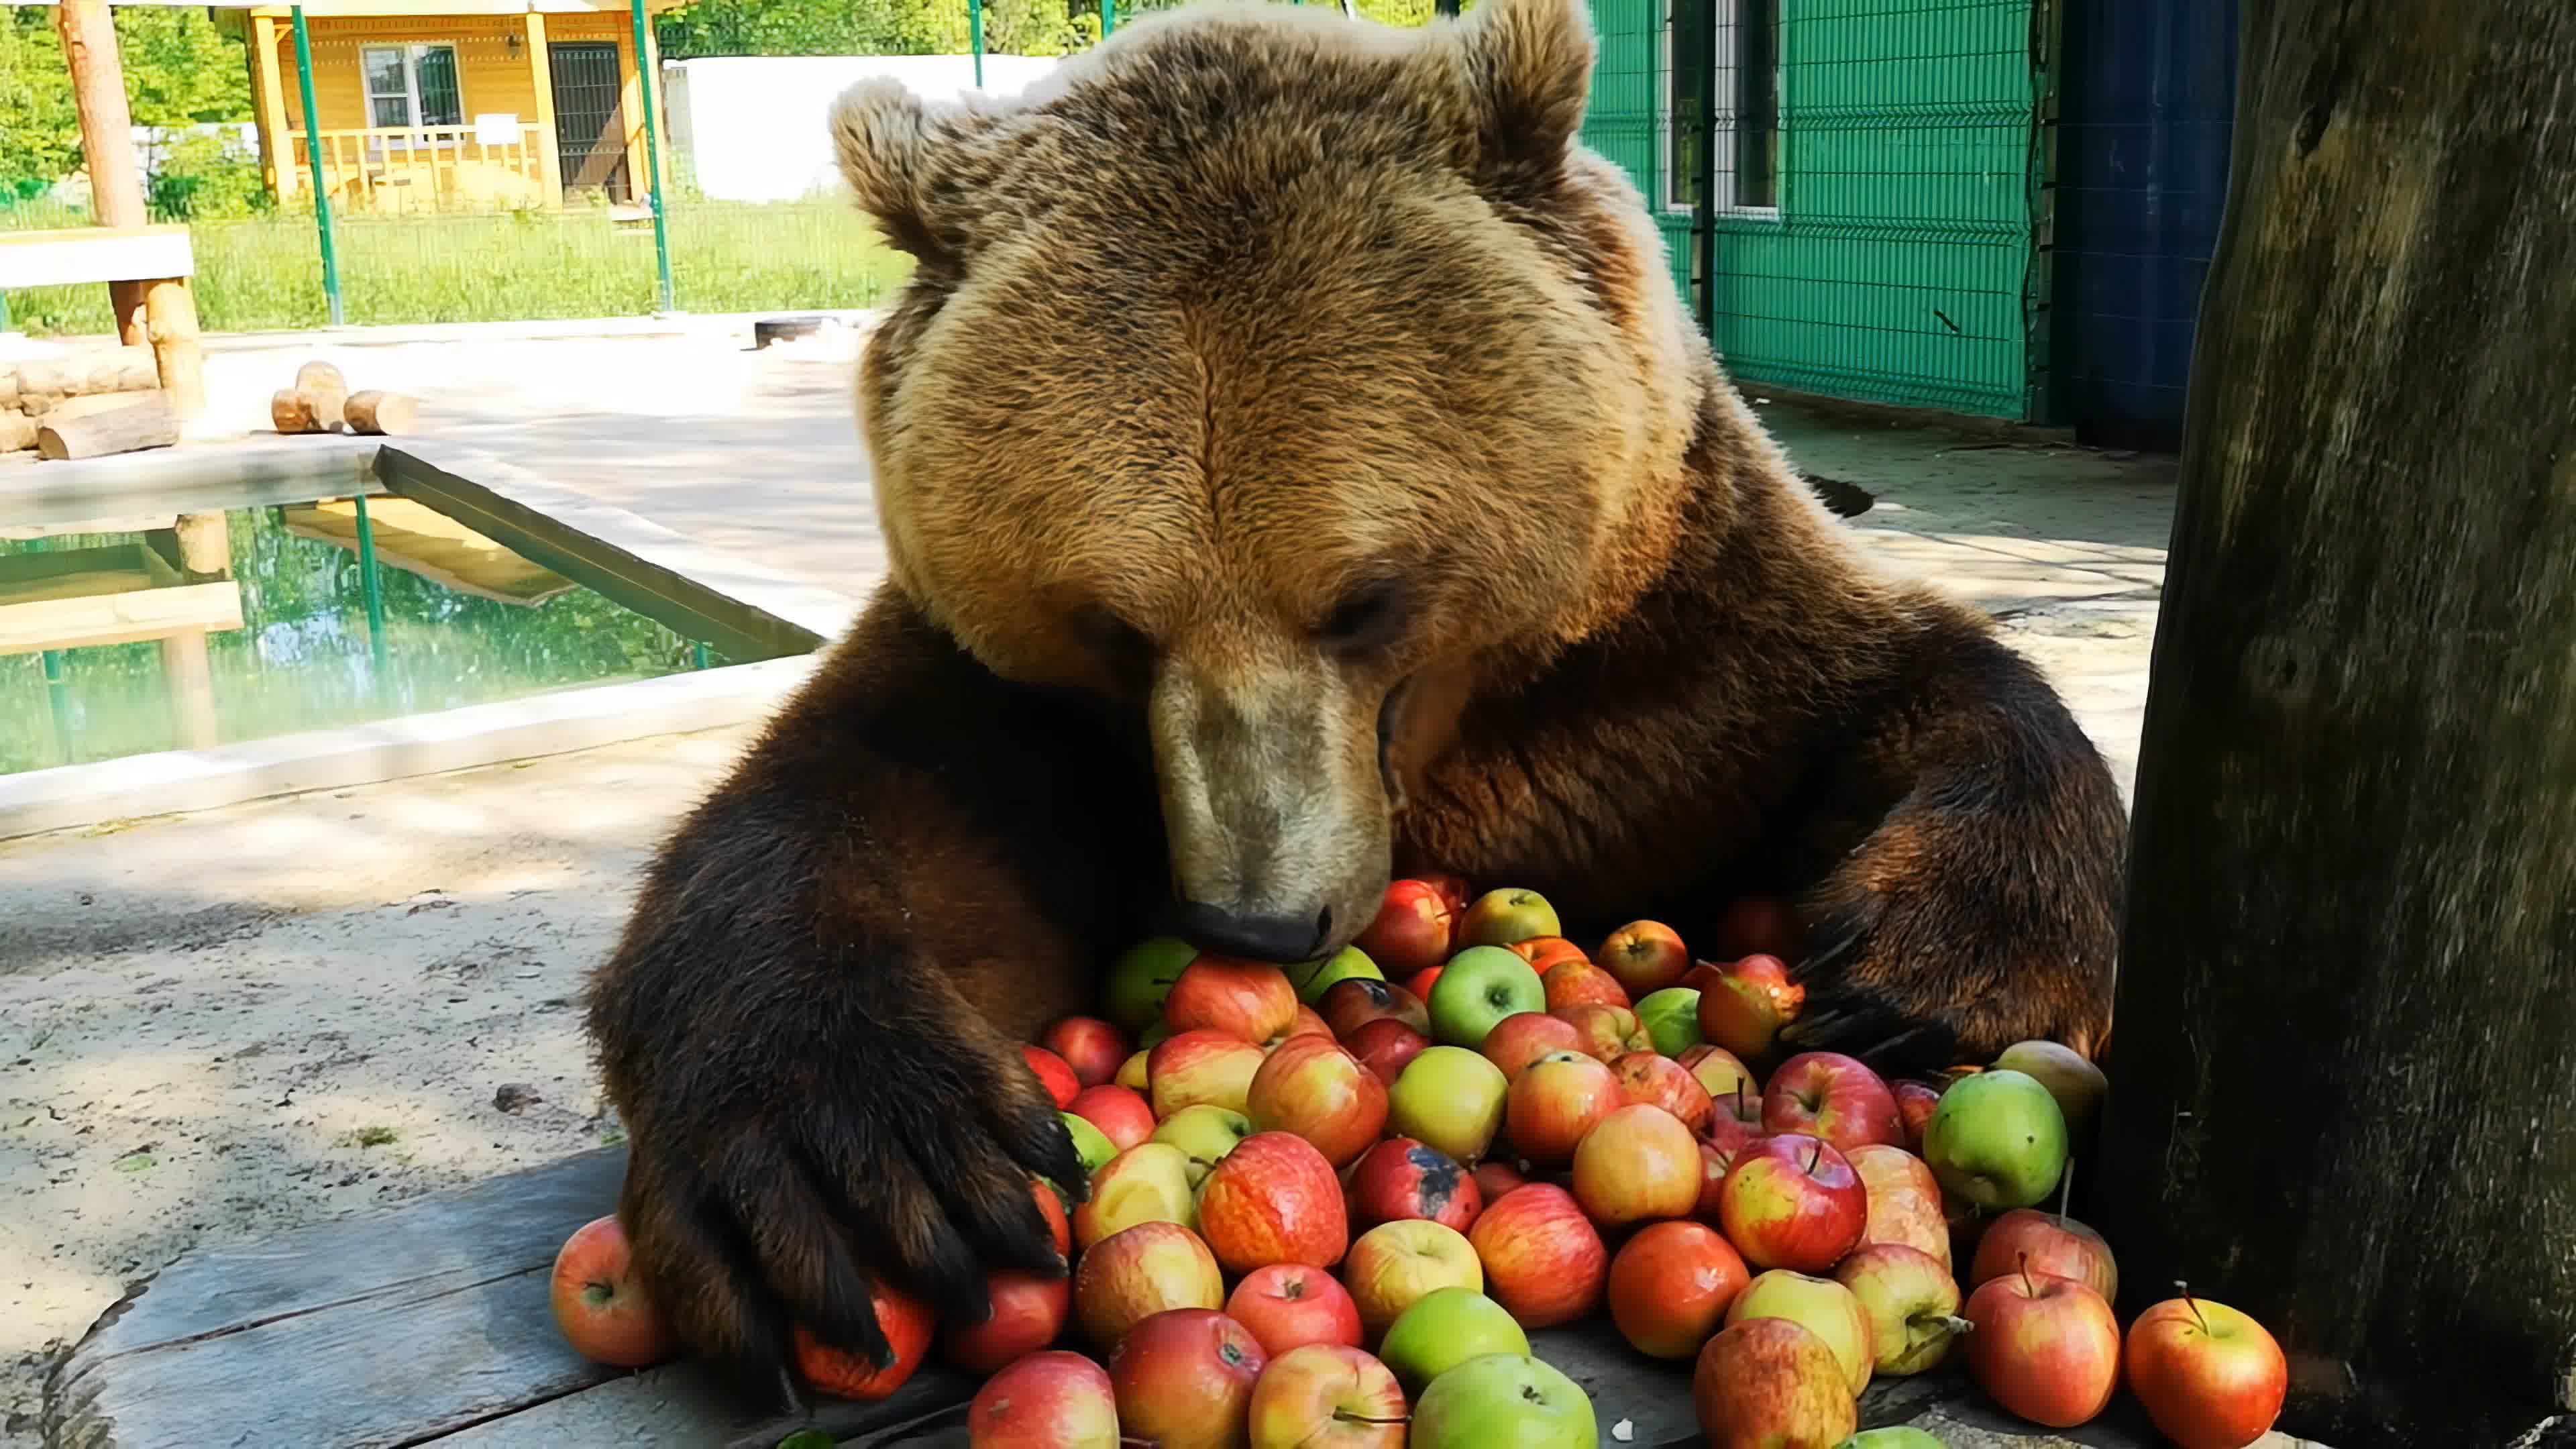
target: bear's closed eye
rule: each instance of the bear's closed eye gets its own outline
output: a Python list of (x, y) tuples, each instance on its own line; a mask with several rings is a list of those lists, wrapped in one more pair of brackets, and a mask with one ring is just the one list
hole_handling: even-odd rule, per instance
[(1369, 582), (1350, 591), (1331, 611), (1317, 629), (1318, 636), (1327, 647), (1344, 654), (1368, 653), (1389, 646), (1400, 636), (1409, 615), (1410, 594), (1402, 579), (1382, 579)]

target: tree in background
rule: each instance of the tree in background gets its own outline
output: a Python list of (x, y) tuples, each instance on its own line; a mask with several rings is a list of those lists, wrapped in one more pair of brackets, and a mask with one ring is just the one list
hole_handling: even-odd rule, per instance
[[(662, 18), (657, 33), (663, 53), (675, 59), (709, 56), (959, 54), (970, 47), (966, 0), (700, 0)], [(1086, 48), (1100, 38), (1097, 0), (986, 0), (984, 19), (987, 50), (1000, 54), (1057, 55)], [(1432, 0), (1358, 0), (1363, 17), (1400, 27), (1425, 25), (1433, 14)], [(1171, 7), (1179, 0), (1117, 0), (1120, 17)]]
[[(203, 9), (154, 7), (119, 7), (113, 11), (133, 122), (140, 128), (174, 128), (249, 121), (252, 115), (243, 43), (220, 33)], [(24, 200), (41, 194), (82, 166), (80, 135), (69, 75), (50, 7), (12, 6), (0, 11), (0, 201)], [(147, 156), (154, 211), (166, 219), (237, 212), (265, 197), (254, 162), (228, 156), (219, 140), (199, 135), (151, 149)]]

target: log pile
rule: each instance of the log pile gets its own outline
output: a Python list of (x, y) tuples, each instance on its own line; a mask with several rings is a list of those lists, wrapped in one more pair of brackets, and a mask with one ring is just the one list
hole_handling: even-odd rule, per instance
[[(55, 361), (29, 361), (0, 367), (0, 456), (83, 457), (168, 445), (176, 441), (176, 412), (162, 388), (151, 347), (135, 345), (103, 349)], [(47, 435), (57, 421), (68, 424), (71, 442), (47, 443)], [(133, 413), (113, 424), (85, 420)], [(73, 451), (55, 452), (57, 445)]]
[(390, 435), (411, 432), (416, 420), (417, 402), (407, 395), (379, 390), (351, 393), (339, 368), (327, 362), (315, 361), (299, 367), (293, 386), (277, 391), (271, 399), (271, 421), (277, 432), (288, 435), (337, 433), (344, 430), (363, 435)]

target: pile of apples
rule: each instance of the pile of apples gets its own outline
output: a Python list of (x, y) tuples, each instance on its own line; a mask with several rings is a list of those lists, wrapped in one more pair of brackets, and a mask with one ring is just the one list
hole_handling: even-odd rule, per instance
[[(2271, 1428), (2284, 1398), (2287, 1365), (2270, 1335), (2244, 1313), (2186, 1294), (2147, 1310), (2123, 1337), (2110, 1307), (2118, 1276), (2109, 1246), (2062, 1210), (2071, 1140), (2086, 1131), (2107, 1085), (2096, 1067), (2060, 1045), (2030, 1041), (1949, 1082), (1887, 1082), (1849, 1055), (1782, 1051), (1779, 1034), (1804, 1005), (1783, 961), (1796, 940), (1779, 902), (1741, 902), (1722, 927), (1730, 963), (1702, 964), (1660, 923), (1632, 922), (1587, 955), (1538, 895), (1435, 876), (1395, 881), (1370, 929), (1337, 956), (1288, 968), (1204, 954), (1174, 939), (1141, 942), (1112, 966), (1103, 1017), (1057, 1021), (1024, 1054), (1060, 1108), (1090, 1177), (1088, 1198), (1070, 1210), (1047, 1183), (1032, 1189), (1073, 1269), (1064, 1277), (994, 1272), (988, 1321), (940, 1328), (924, 1305), (881, 1283), (875, 1303), (897, 1355), (882, 1369), (799, 1338), (800, 1367), (822, 1389), (865, 1400), (893, 1394), (933, 1349), (988, 1379), (968, 1410), (977, 1449), (1247, 1446), (1251, 1449), (1589, 1449), (1603, 1441), (1588, 1394), (1532, 1352), (1528, 1333), (1602, 1312), (1639, 1354), (1692, 1364), (1696, 1414), (1714, 1449), (1938, 1449), (1921, 1429), (1857, 1431), (1857, 1399), (1875, 1375), (1918, 1375), (1954, 1357), (2001, 1408), (2045, 1427), (2074, 1427), (2102, 1413), (2123, 1377), (2162, 1433), (2188, 1449), (2241, 1449)], [(631, 1281), (613, 1216), (584, 1227), (557, 1262), (556, 1313), (577, 1348), (609, 1363), (653, 1362), (670, 1343)]]

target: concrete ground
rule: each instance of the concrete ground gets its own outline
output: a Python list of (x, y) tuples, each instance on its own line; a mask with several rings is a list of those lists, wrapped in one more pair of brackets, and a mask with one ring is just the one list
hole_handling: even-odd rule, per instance
[[(391, 1203), (613, 1139), (573, 1006), (582, 975), (610, 946), (646, 851), (745, 743), (745, 730), (639, 741), (505, 766), (0, 842), (0, 1445), (32, 1444), (43, 1369), (121, 1290), (195, 1243)], [(502, 329), (411, 329), (410, 339), (220, 343), (208, 364), (216, 415), (249, 429), (301, 361), (329, 355), (356, 387), (398, 387), (424, 399), (426, 424), (699, 539), (856, 596), (884, 567), (849, 405), (849, 334), (754, 353), (745, 322), (728, 322), (542, 338)], [(1844, 422), (1763, 406), (1767, 421), (1807, 472), (1869, 489), (1878, 500), (1852, 527), (1891, 568), (1938, 578), (1997, 613), (2009, 636), (2057, 679), (2125, 782), (2132, 773), (2171, 495), (2170, 463)]]

